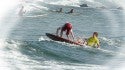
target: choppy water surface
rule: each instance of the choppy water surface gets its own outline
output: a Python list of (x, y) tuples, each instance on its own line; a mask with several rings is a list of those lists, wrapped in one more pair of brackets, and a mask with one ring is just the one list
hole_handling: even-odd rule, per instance
[[(49, 3), (55, 3), (57, 4), (56, 5), (43, 3), (44, 1), (43, 2), (37, 1), (31, 2), (27, 1), (25, 4), (24, 8), (26, 11), (26, 13), (22, 15), (24, 16), (18, 16), (18, 14), (9, 13), (9, 16), (6, 17), (6, 20), (3, 21), (3, 23), (7, 23), (10, 25), (14, 23), (16, 25), (12, 28), (9, 28), (9, 32), (5, 41), (1, 40), (1, 44), (5, 46), (4, 49), (1, 49), (1, 59), (3, 59), (5, 64), (4, 68), (6, 68), (12, 70), (107, 70), (111, 68), (119, 70), (117, 69), (121, 68), (115, 63), (124, 63), (125, 54), (124, 53), (121, 49), (123, 48), (124, 50), (125, 35), (125, 31), (124, 14), (124, 10), (114, 9), (108, 9), (94, 8), (90, 7), (88, 8), (84, 8), (76, 6), (67, 6), (59, 5), (58, 2), (56, 3), (55, 0), (54, 1)], [(99, 38), (101, 43), (101, 47), (100, 49), (84, 47), (73, 45), (68, 44), (66, 43), (56, 42), (49, 39), (45, 36), (45, 33), (55, 33), (57, 28), (58, 27), (64, 24), (67, 21), (71, 22), (73, 26), (73, 30), (76, 37), (80, 37), (87, 38), (91, 36), (94, 31), (98, 32), (99, 34)], [(63, 13), (54, 12), (54, 10), (60, 9), (58, 8), (63, 8)], [(70, 14), (65, 14), (72, 8), (74, 9), (74, 13)], [(11, 20), (15, 19), (14, 20), (16, 21), (9, 21)], [(19, 12), (17, 11), (19, 10), (15, 11), (13, 12)], [(117, 68), (112, 68), (115, 67)]]

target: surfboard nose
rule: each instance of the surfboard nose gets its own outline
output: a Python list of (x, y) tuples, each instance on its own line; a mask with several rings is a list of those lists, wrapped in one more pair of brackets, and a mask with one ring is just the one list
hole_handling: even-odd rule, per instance
[(47, 37), (49, 34), (50, 33), (46, 33)]

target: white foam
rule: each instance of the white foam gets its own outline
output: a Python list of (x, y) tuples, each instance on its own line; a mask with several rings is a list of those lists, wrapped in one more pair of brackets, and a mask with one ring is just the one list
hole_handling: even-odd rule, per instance
[(43, 14), (45, 15), (39, 15), (27, 16), (22, 16), (25, 17), (33, 18), (40, 17), (44, 17), (48, 14)]
[(84, 70), (82, 69), (87, 70), (99, 70), (97, 69), (102, 70), (107, 70), (107, 67), (99, 65), (85, 64), (72, 63), (68, 65), (69, 64), (65, 64), (64, 62), (59, 63), (54, 61), (47, 61), (43, 62), (46, 63), (44, 64), (48, 66), (43, 66), (42, 68), (46, 69), (50, 68), (48, 69), (55, 70), (62, 70), (67, 69), (74, 70), (78, 69), (76, 70)]
[(45, 40), (42, 35), (38, 40), (38, 41), (42, 41)]
[[(0, 49), (0, 53), (1, 51), (0, 56), (0, 62), (1, 62), (0, 66), (0, 70), (4, 70), (2, 69), (7, 70), (16, 70), (16, 68), (23, 70), (29, 70), (30, 68), (30, 63), (32, 65), (34, 63), (38, 64), (40, 62), (36, 62), (35, 60), (28, 59), (30, 58), (28, 56), (21, 53), (19, 47), (20, 49), (20, 46), (21, 44), (12, 40), (10, 42), (6, 41), (8, 42), (5, 41), (4, 43), (2, 40), (2, 42), (0, 42), (1, 44), (3, 42), (3, 45), (5, 48), (10, 48), (6, 50), (7, 49), (4, 50)], [(28, 61), (28, 65), (27, 63)]]
[(120, 41), (118, 39), (117, 41), (113, 39), (111, 39), (104, 37), (99, 38), (101, 39), (103, 43), (107, 43), (109, 46), (118, 44)]

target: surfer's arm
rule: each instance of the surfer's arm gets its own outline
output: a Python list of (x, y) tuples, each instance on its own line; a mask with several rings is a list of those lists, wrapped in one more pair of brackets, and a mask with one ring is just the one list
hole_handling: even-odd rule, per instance
[(97, 48), (100, 48), (100, 46), (101, 45), (97, 44)]
[(56, 33), (57, 37), (58, 35), (58, 33), (61, 28), (62, 27), (58, 27)]
[(98, 39), (97, 46), (97, 48), (100, 48), (100, 44)]

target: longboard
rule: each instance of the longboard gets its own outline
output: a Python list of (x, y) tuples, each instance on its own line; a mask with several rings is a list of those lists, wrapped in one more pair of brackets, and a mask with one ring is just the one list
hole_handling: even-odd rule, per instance
[(78, 45), (83, 46), (83, 45), (73, 41), (63, 38), (53, 34), (47, 33), (46, 32), (46, 36), (55, 41), (65, 42), (68, 43)]

